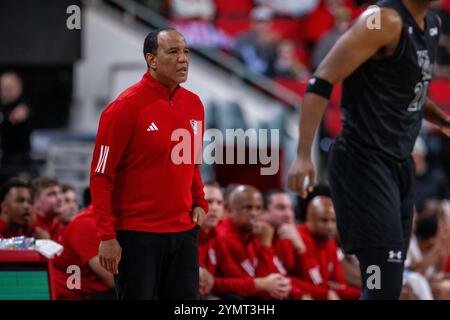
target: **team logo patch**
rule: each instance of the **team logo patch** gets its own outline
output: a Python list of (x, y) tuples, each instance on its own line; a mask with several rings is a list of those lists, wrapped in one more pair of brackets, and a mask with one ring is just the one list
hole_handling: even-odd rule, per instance
[(402, 251), (398, 250), (399, 251), (390, 250), (388, 253), (388, 257), (387, 261), (390, 262), (400, 263), (403, 262), (402, 255)]
[(196, 120), (192, 119), (190, 120), (190, 124), (192, 128), (195, 135), (198, 133), (198, 125)]

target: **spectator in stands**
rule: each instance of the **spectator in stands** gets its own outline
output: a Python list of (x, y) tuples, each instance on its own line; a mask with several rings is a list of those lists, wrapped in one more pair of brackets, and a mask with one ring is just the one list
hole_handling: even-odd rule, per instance
[(33, 211), (36, 217), (36, 225), (50, 234), (51, 239), (56, 239), (58, 235), (58, 217), (60, 216), (62, 207), (62, 196), (61, 188), (57, 180), (49, 177), (42, 176), (34, 179), (32, 183), (33, 196), (34, 200)]
[(0, 238), (9, 238), (19, 236), (33, 237), (39, 239), (48, 239), (50, 235), (40, 228), (33, 225), (34, 221), (32, 209), (32, 203), (31, 186), (28, 182), (17, 178), (13, 178), (4, 183), (0, 188)]
[[(94, 216), (92, 212), (92, 205), (86, 209), (86, 210), (75, 217), (69, 224), (62, 238), (61, 242), (64, 247), (63, 253), (59, 256), (55, 258), (54, 262), (56, 293), (57, 299), (77, 299), (111, 300), (115, 299), (113, 274), (105, 270), (100, 264), (98, 254), (98, 248), (100, 243), (100, 239), (98, 235)], [(74, 270), (69, 268), (74, 266), (79, 267), (81, 283), (79, 287), (69, 287), (71, 280)]]
[(271, 22), (273, 17), (273, 13), (271, 9), (267, 7), (256, 7), (251, 12), (250, 17), (252, 21), (252, 25), (251, 30), (239, 36), (236, 42), (236, 53), (240, 59), (244, 62), (249, 70), (255, 73), (262, 74), (269, 76), (273, 75), (273, 65), (276, 58), (276, 46), (277, 36), (271, 29)]
[(309, 77), (309, 72), (307, 67), (298, 59), (296, 55), (296, 51), (294, 43), (290, 41), (284, 40), (277, 45), (277, 52), (276, 59), (274, 63), (274, 67), (273, 76), (276, 77), (287, 78), (300, 79), (304, 78)]
[(148, 7), (152, 10), (162, 15), (166, 15), (168, 10), (167, 5), (168, 7), (167, 1), (165, 0), (136, 0), (139, 2), (144, 5)]
[(446, 199), (450, 198), (450, 192), (446, 176), (439, 168), (427, 166), (427, 147), (423, 139), (419, 136), (415, 144), (412, 155), (415, 163), (416, 173), (416, 189), (415, 200), (416, 206), (422, 206), (426, 199)]
[[(331, 197), (314, 192), (307, 198), (306, 209), (306, 223), (299, 227), (300, 234), (306, 246), (306, 250), (303, 255), (299, 273), (300, 278), (304, 279), (326, 291), (328, 299), (358, 299), (360, 296), (360, 289), (351, 287), (347, 283), (338, 254), (338, 247), (335, 239), (337, 234), (336, 223), (336, 218)], [(329, 195), (329, 192), (324, 193)]]
[(296, 17), (300, 17), (305, 15), (317, 8), (320, 3), (320, 0), (300, 0), (302, 1), (296, 0), (256, 0), (255, 2), (260, 5), (264, 5), (269, 7), (279, 16)]
[[(254, 284), (256, 288), (261, 288), (267, 293), (266, 298), (284, 299), (288, 297), (291, 292), (291, 286), (290, 279), (281, 275), (279, 270), (274, 262), (274, 253), (271, 244), (274, 230), (268, 223), (261, 221), (262, 208), (263, 204), (262, 195), (256, 188), (246, 185), (242, 185), (234, 188), (229, 197), (230, 217), (225, 219), (222, 223), (217, 240), (222, 246), (220, 250), (224, 250), (231, 257), (234, 267), (240, 269), (243, 274), (256, 280)], [(225, 277), (234, 277), (235, 275), (224, 273)], [(224, 268), (226, 273), (229, 268)]]
[(444, 228), (442, 224), (443, 220), (435, 215), (426, 214), (420, 216), (417, 220), (415, 230), (415, 234), (411, 240), (405, 265), (407, 269), (422, 274), (430, 283), (433, 293), (435, 299), (441, 299), (444, 297), (449, 297), (450, 292), (447, 287), (448, 283), (444, 278), (444, 268), (449, 253), (450, 243), (450, 233), (448, 229)]
[(0, 175), (3, 180), (8, 178), (30, 170), (30, 137), (31, 133), (30, 106), (24, 95), (22, 80), (16, 72), (5, 72), (0, 77), (0, 127), (1, 149), (2, 153), (1, 162), (1, 170)]
[(171, 0), (170, 2), (171, 18), (196, 19), (213, 20), (215, 13), (215, 5), (214, 0)]
[(311, 66), (313, 70), (315, 70), (332, 48), (339, 38), (343, 35), (350, 25), (351, 19), (351, 14), (350, 10), (344, 7), (340, 7), (334, 14), (334, 24), (333, 29), (329, 31), (319, 38), (315, 46), (311, 56)]

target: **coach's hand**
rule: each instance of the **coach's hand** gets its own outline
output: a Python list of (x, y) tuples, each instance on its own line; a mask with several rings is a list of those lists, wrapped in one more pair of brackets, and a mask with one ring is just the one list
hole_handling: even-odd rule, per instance
[(202, 225), (206, 215), (205, 211), (200, 207), (194, 207), (192, 210), (191, 215), (193, 222), (200, 226)]
[(111, 239), (109, 240), (105, 240), (100, 242), (99, 251), (99, 255), (100, 265), (105, 269), (110, 272), (114, 274), (118, 274), (118, 265), (121, 258), (121, 254), (122, 250), (117, 240), (115, 239)]
[(291, 190), (298, 193), (299, 197), (306, 198), (308, 193), (308, 192), (312, 192), (314, 187), (315, 169), (312, 161), (310, 155), (306, 156), (298, 156), (292, 165), (288, 173), (288, 185)]

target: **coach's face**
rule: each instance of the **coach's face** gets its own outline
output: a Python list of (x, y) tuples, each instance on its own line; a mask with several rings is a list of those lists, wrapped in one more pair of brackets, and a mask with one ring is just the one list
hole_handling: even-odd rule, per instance
[(189, 50), (183, 36), (178, 32), (174, 30), (163, 31), (158, 34), (158, 48), (155, 56), (151, 56), (149, 65), (156, 75), (159, 81), (172, 90), (181, 83), (187, 81), (189, 61)]

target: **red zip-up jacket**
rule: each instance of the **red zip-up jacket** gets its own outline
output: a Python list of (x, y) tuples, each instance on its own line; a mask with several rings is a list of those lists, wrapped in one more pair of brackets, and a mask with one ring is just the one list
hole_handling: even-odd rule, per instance
[(223, 221), (219, 230), (218, 241), (222, 243), (234, 262), (251, 277), (263, 277), (273, 273), (280, 273), (274, 263), (274, 254), (272, 246), (262, 246), (257, 238), (256, 238), (250, 233), (244, 233), (239, 231), (234, 224), (230, 216)]
[[(199, 169), (196, 163), (200, 163), (204, 128), (204, 108), (198, 96), (179, 86), (172, 92), (146, 72), (141, 81), (126, 90), (102, 112), (92, 159), (90, 183), (94, 213), (101, 240), (116, 238), (115, 230), (130, 230), (159, 233), (184, 231), (192, 229), (195, 225), (191, 218), (190, 211), (195, 206), (202, 207), (207, 213), (208, 207), (204, 197), (203, 186)], [(183, 162), (177, 157), (173, 155), (183, 156)]]
[(223, 247), (217, 237), (217, 230), (214, 228), (207, 233), (202, 229), (200, 230), (199, 237), (199, 264), (214, 276), (214, 285), (212, 291), (213, 294), (220, 295), (229, 293), (233, 293), (243, 297), (249, 297), (256, 296), (258, 292), (255, 286), (253, 278), (248, 275), (241, 269), (236, 266), (227, 252)]
[[(100, 241), (97, 232), (95, 220), (92, 212), (93, 210), (91, 205), (73, 219), (68, 225), (61, 239), (61, 243), (64, 247), (62, 254), (54, 259), (54, 276), (57, 299), (68, 299), (72, 300), (87, 299), (93, 295), (108, 291), (108, 287), (100, 278), (89, 266), (89, 261), (98, 255), (98, 249)], [(81, 284), (80, 288), (68, 288), (67, 281), (73, 274), (67, 273), (68, 267), (74, 265), (78, 266), (80, 270), (80, 276)]]
[(295, 249), (291, 241), (287, 239), (280, 239), (275, 237), (273, 241), (273, 247), (277, 256), (285, 270), (283, 274), (287, 276), (291, 279), (293, 288), (297, 288), (300, 295), (300, 297), (307, 294), (316, 299), (327, 299), (328, 293), (328, 288), (317, 286), (309, 281), (299, 278), (303, 271), (303, 267), (302, 267), (304, 256)]
[(337, 254), (338, 247), (334, 240), (329, 240), (323, 243), (316, 241), (307, 225), (303, 223), (298, 229), (306, 247), (306, 251), (298, 261), (302, 261), (297, 266), (297, 275), (301, 278), (315, 285), (318, 290), (322, 290), (325, 295), (331, 288), (337, 293), (341, 299), (358, 299), (360, 296), (360, 289), (348, 286), (342, 267)]

